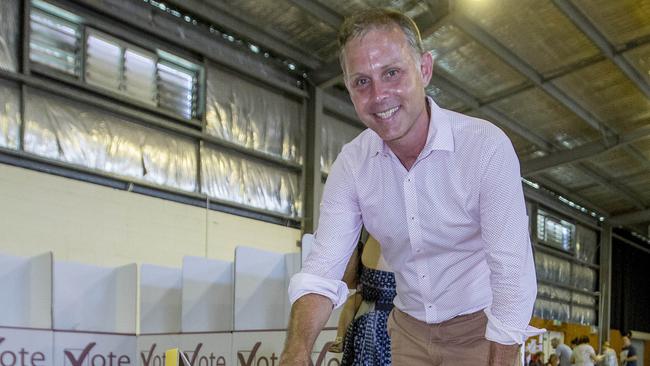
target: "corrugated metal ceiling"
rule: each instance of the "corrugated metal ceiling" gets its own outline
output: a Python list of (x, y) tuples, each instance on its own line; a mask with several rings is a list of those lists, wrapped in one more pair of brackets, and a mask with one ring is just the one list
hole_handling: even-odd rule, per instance
[[(395, 8), (406, 13), (422, 24), (424, 45), (435, 57), (435, 72), (484, 106), (495, 109), (521, 126), (520, 136), (505, 127), (524, 165), (533, 159), (575, 149), (587, 143), (598, 143), (615, 148), (595, 156), (577, 157), (582, 160), (549, 167), (540, 175), (576, 193), (576, 198), (606, 210), (604, 214), (614, 216), (625, 213), (648, 210), (650, 202), (650, 131), (626, 146), (618, 146), (619, 135), (649, 127), (650, 119), (650, 0), (459, 0), (453, 1), (373, 0), (228, 0), (224, 3), (242, 20), (272, 32), (292, 46), (321, 60), (324, 69), (336, 62), (336, 29), (343, 17), (365, 8), (381, 6)], [(427, 89), (428, 93), (444, 107), (476, 115), (482, 114), (470, 108), (442, 86), (433, 84)], [(531, 143), (531, 135), (540, 138), (551, 148), (541, 151), (538, 143)], [(629, 195), (639, 198), (640, 202), (632, 203)], [(214, 4), (223, 0), (209, 0)]]

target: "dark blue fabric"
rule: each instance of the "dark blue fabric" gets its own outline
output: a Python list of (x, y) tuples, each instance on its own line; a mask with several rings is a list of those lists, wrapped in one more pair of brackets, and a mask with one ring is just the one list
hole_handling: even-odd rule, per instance
[(376, 306), (374, 310), (360, 316), (351, 323), (346, 332), (343, 347), (343, 354), (340, 366), (384, 366), (391, 365), (390, 344), (390, 339), (387, 332), (387, 322), (393, 300), (396, 294), (394, 273), (362, 267), (360, 281), (362, 298), (366, 301), (375, 302)]

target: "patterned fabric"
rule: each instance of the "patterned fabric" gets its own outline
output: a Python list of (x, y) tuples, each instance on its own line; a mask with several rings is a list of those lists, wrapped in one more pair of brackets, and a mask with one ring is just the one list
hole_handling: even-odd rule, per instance
[(485, 338), (504, 344), (522, 344), (527, 337), (539, 331), (529, 326), (537, 289), (535, 270), (518, 159), (506, 134), (489, 122), (440, 108), (429, 97), (430, 121), (426, 144), (411, 169), (407, 171), (396, 156), (374, 131), (366, 130), (344, 147), (332, 168), (327, 180), (320, 209), (320, 218), (312, 250), (301, 271), (292, 278), (289, 293), (292, 301), (307, 293), (318, 293), (331, 299), (338, 306), (346, 300), (347, 288), (341, 279), (349, 257), (355, 247), (362, 224), (381, 245), (382, 254), (394, 272), (398, 289), (394, 306), (419, 320), (432, 324), (485, 309), (488, 320)]
[(347, 329), (343, 347), (343, 354), (340, 366), (382, 366), (391, 365), (390, 346), (390, 339), (387, 332), (387, 322), (390, 311), (390, 306), (396, 294), (394, 273), (362, 267), (362, 271), (360, 279), (362, 298), (366, 301), (374, 302), (377, 308), (356, 318)]

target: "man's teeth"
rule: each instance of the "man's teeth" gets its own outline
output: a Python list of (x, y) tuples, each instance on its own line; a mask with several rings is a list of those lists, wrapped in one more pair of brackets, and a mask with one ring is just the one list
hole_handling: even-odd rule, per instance
[(383, 112), (376, 113), (376, 115), (382, 119), (386, 119), (390, 117), (397, 111), (399, 107), (395, 107)]

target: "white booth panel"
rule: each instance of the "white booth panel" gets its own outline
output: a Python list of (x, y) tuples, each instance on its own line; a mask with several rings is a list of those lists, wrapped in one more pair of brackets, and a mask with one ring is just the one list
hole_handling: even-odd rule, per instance
[(233, 329), (233, 262), (209, 259), (198, 257), (185, 257), (183, 261), (182, 278), (182, 329), (183, 333), (192, 332), (204, 332), (229, 331)]
[(288, 321), (286, 309), (289, 305), (287, 291), (288, 285), (287, 270), (285, 254), (265, 251), (259, 249), (240, 246), (236, 248), (235, 257), (235, 330), (270, 330), (285, 329)]
[(0, 294), (4, 294), (0, 299), (0, 326), (9, 326), (31, 328), (42, 328), (49, 329), (52, 325), (52, 252), (32, 257), (19, 257), (0, 254)]
[(54, 328), (58, 330), (72, 330), (136, 334), (137, 265), (133, 264), (114, 268), (108, 268), (69, 262), (58, 262), (54, 263)]
[(181, 329), (182, 274), (181, 269), (158, 266), (154, 265), (142, 264), (140, 274), (140, 334), (165, 333), (179, 333)]

